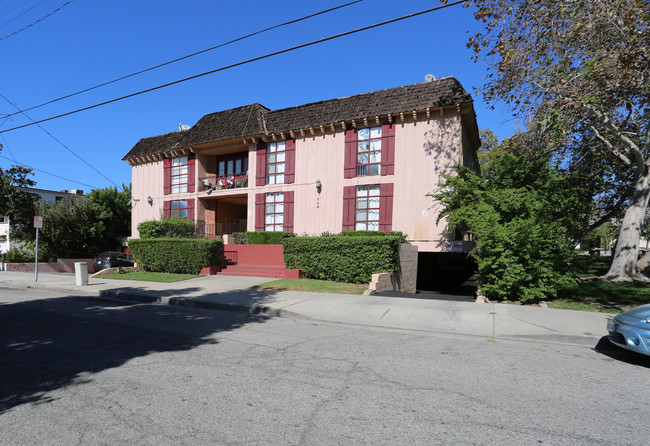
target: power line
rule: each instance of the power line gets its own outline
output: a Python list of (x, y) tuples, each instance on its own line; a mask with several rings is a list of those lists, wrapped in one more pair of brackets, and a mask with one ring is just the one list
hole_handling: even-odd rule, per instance
[(40, 22), (49, 17), (63, 8), (74, 1), (75, 0), (70, 0), (65, 3), (53, 11), (49, 13), (43, 17), (28, 25), (14, 32), (9, 34), (2, 37), (0, 37), (0, 41), (17, 34), (35, 25)]
[(184, 82), (229, 69), (297, 50), (343, 37), (379, 27), (439, 10), (464, 3), (467, 0), (461, 0), (454, 2), (417, 12), (364, 27), (323, 38), (264, 55), (232, 64), (212, 70), (140, 91), (106, 101), (61, 114), (23, 125), (0, 131), (0, 134), (48, 121), (56, 119), (116, 102)]
[(74, 180), (59, 176), (46, 171), (41, 170), (18, 162), (2, 155), (0, 155), (0, 158), (2, 158), (13, 162), (20, 166), (28, 168), (51, 176), (71, 182), (77, 184), (89, 187), (92, 189), (98, 189), (97, 187), (90, 185)]
[[(119, 186), (113, 181), (97, 169), (76, 153), (65, 144), (53, 135), (39, 124), (35, 123), (39, 128), (62, 146), (84, 163), (100, 175), (113, 184), (117, 187)], [(34, 123), (33, 119), (18, 107), (10, 100), (6, 97), (0, 93), (0, 97), (1, 97), (10, 104), (31, 121)]]
[(42, 0), (35, 5), (33, 4), (37, 2), (35, 0), (30, 3), (7, 15), (1, 18), (0, 19), (0, 20), (4, 20), (4, 19), (9, 17), (13, 14), (23, 9), (28, 8), (28, 9), (0, 26), (0, 28), (4, 28), (6, 26), (24, 15), (33, 9), (37, 7), (43, 3), (48, 0)]
[[(208, 52), (269, 31), (278, 28), (292, 24), (349, 6), (360, 2), (364, 0), (357, 0), (312, 14), (263, 29), (234, 39), (203, 50), (198, 51), (136, 72), (81, 90), (25, 109), (22, 111), (29, 111), (38, 108), (81, 94), (122, 80), (177, 62)], [(13, 113), (2, 117), (9, 117), (18, 113)]]

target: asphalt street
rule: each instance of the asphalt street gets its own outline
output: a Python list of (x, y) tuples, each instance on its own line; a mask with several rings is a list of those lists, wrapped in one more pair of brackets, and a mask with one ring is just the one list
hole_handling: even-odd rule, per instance
[(126, 304), (47, 291), (0, 289), (1, 376), (0, 387), (0, 445), (132, 444), (137, 445), (321, 445), (542, 444), (567, 445), (646, 444), (650, 431), (646, 415), (650, 391), (648, 381), (650, 360), (612, 347), (603, 339), (596, 347), (491, 339), (485, 337), (369, 327), (315, 321), (302, 318), (280, 318), (148, 304)]

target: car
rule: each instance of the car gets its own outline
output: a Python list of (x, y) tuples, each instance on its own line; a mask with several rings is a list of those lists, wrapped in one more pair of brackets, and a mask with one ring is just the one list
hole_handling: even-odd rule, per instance
[(135, 265), (135, 262), (132, 255), (128, 253), (112, 251), (106, 251), (97, 255), (94, 262), (93, 267), (94, 273), (107, 268), (118, 267), (131, 267)]
[(650, 304), (646, 304), (634, 308), (608, 319), (607, 322), (607, 328), (610, 342), (620, 347), (645, 355), (650, 355)]

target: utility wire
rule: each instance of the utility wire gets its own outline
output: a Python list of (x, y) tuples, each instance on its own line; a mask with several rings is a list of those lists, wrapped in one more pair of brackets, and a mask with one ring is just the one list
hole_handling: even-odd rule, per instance
[(153, 91), (225, 70), (275, 56), (336, 39), (386, 25), (432, 12), (464, 3), (468, 0), (460, 0), (454, 2), (417, 12), (364, 27), (334, 35), (264, 55), (222, 67), (209, 71), (140, 91), (82, 108), (23, 125), (0, 131), (0, 134), (70, 115), (102, 106)]
[(66, 6), (74, 1), (75, 0), (69, 0), (61, 6), (49, 13), (43, 17), (28, 25), (14, 32), (9, 34), (2, 37), (0, 37), (0, 41), (15, 35), (33, 26), (47, 18), (60, 10)]
[[(0, 19), (0, 20), (4, 20), (4, 19), (9, 17), (13, 14), (20, 11), (21, 10), (30, 6), (32, 6), (26, 10), (12, 19), (1, 25), (0, 24), (0, 29), (5, 27), (6, 26), (24, 15), (33, 9), (37, 7), (43, 3), (48, 0), (41, 0), (40, 2), (36, 3), (36, 0), (30, 3), (7, 15), (1, 18)], [(36, 4), (34, 5), (35, 2)]]
[(55, 177), (61, 179), (77, 184), (89, 187), (92, 189), (98, 189), (97, 187), (90, 185), (74, 180), (59, 176), (46, 171), (41, 170), (18, 162), (2, 155), (0, 155), (0, 158), (2, 158), (13, 162), (20, 166), (28, 168), (33, 170), (39, 172)]
[[(269, 31), (278, 28), (303, 21), (317, 16), (361, 2), (362, 0), (357, 0), (299, 18), (266, 28), (202, 50), (159, 64), (118, 78), (81, 90), (25, 109), (22, 111), (29, 111), (38, 108), (81, 94), (134, 76), (168, 65), (229, 45), (237, 42)], [(2, 117), (9, 117), (18, 113), (14, 113)]]
[[(84, 163), (100, 175), (117, 187), (119, 186), (116, 183), (101, 172), (76, 153), (65, 144), (53, 135), (38, 123), (35, 123), (39, 128), (62, 146)], [(33, 119), (29, 116), (10, 100), (6, 97), (0, 93), (0, 97), (1, 97), (15, 108), (26, 117), (33, 123), (34, 123)]]

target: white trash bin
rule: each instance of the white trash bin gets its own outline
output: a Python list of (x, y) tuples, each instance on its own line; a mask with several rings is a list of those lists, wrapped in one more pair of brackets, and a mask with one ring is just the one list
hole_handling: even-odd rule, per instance
[(74, 262), (75, 270), (76, 286), (84, 286), (88, 285), (88, 275), (87, 262)]

